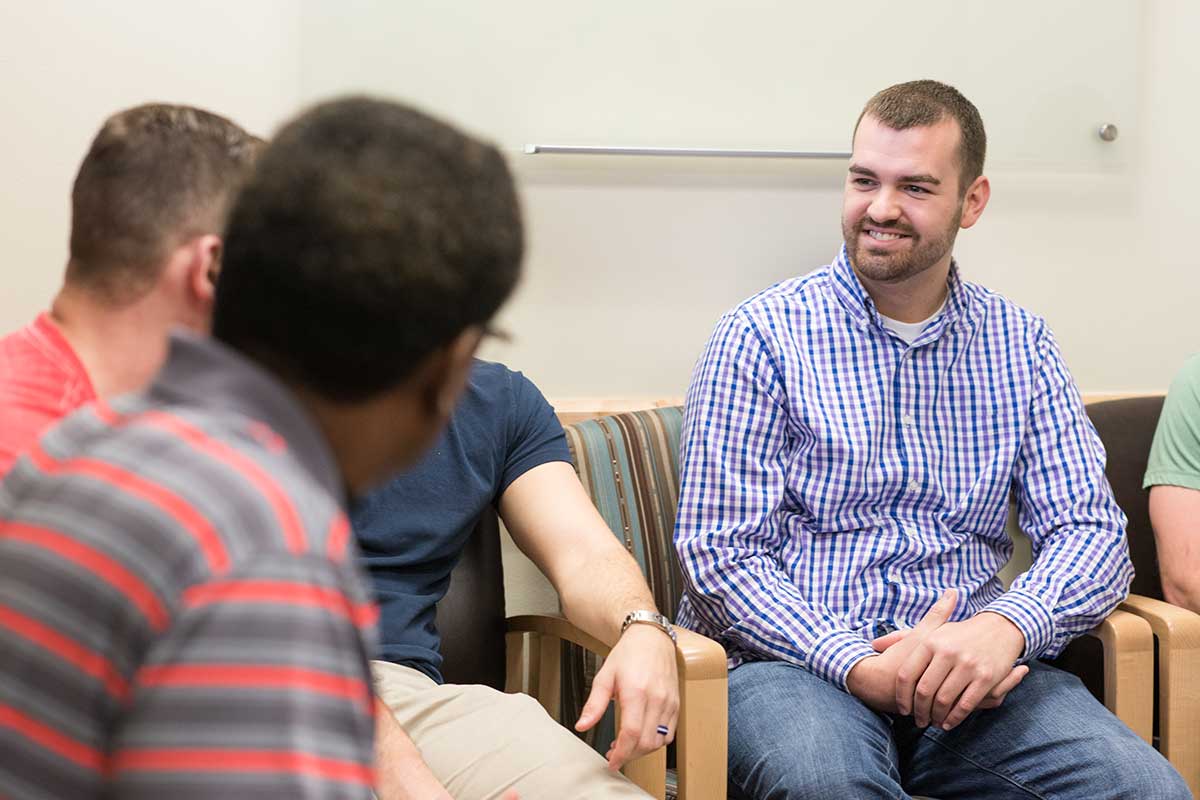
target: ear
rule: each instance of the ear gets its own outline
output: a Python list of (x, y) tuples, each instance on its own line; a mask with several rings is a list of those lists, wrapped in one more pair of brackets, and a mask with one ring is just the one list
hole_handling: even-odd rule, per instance
[(216, 281), (219, 274), (222, 242), (219, 236), (208, 234), (196, 238), (190, 243), (191, 255), (188, 271), (188, 288), (190, 293), (201, 305), (210, 310), (213, 302)]
[(982, 214), (990, 198), (990, 182), (986, 176), (980, 175), (968, 188), (964, 196), (962, 204), (962, 212), (960, 227), (964, 229), (972, 227), (978, 220)]
[(190, 328), (207, 333), (210, 329), (215, 293), (215, 282), (219, 273), (222, 242), (219, 236), (208, 234), (191, 239), (180, 250), (183, 262), (182, 295), (179, 299), (178, 322)]

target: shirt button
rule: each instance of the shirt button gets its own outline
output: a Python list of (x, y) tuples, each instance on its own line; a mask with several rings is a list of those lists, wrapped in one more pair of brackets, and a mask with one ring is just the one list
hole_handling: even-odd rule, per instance
[(907, 487), (910, 492), (916, 492), (920, 490), (920, 484), (914, 479), (910, 480)]
[(909, 414), (904, 414), (902, 417), (902, 422), (904, 426), (911, 427), (914, 425), (914, 418)]

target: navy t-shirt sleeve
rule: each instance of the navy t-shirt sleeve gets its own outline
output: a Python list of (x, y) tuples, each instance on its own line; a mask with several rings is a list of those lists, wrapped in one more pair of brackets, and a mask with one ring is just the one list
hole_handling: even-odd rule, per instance
[(512, 407), (508, 422), (507, 445), (497, 496), (501, 496), (511, 483), (527, 471), (542, 464), (557, 461), (572, 462), (563, 430), (551, 406), (535, 385), (519, 372), (510, 372)]

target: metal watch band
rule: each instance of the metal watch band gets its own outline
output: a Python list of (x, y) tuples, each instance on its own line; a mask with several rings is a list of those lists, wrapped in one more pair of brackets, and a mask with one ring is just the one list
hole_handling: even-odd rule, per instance
[(624, 619), (621, 626), (622, 635), (630, 625), (638, 623), (653, 625), (668, 635), (674, 643), (677, 643), (677, 636), (669, 620), (662, 614), (647, 610), (637, 610), (629, 613)]

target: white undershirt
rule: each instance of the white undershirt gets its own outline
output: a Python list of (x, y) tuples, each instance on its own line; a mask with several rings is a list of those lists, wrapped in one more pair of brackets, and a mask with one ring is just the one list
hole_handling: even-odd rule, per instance
[(914, 323), (905, 323), (880, 314), (881, 321), (884, 327), (894, 332), (907, 344), (911, 345), (929, 323), (933, 321), (944, 309), (946, 301), (944, 297), (942, 304), (930, 317), (922, 321)]

